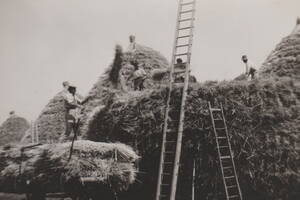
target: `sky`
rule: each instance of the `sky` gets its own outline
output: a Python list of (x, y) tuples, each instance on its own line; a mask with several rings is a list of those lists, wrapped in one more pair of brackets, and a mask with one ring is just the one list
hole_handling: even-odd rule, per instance
[[(175, 28), (177, 5), (177, 0), (111, 0), (107, 1), (91, 0), (0, 0), (0, 90), (1, 94), (0, 109), (0, 123), (4, 121), (8, 116), (9, 111), (15, 110), (16, 114), (24, 117), (29, 120), (34, 120), (52, 97), (62, 89), (61, 82), (68, 80), (77, 86), (79, 93), (85, 95), (110, 63), (112, 62), (115, 44), (121, 44), (126, 50), (129, 35), (134, 34), (138, 43), (151, 47), (159, 51), (170, 60)], [(195, 28), (191, 68), (193, 73), (199, 81), (212, 80), (229, 80), (244, 72), (244, 67), (240, 59), (243, 54), (247, 54), (251, 61), (259, 67), (266, 57), (280, 40), (291, 32), (295, 25), (296, 19), (300, 14), (300, 0), (197, 0)]]

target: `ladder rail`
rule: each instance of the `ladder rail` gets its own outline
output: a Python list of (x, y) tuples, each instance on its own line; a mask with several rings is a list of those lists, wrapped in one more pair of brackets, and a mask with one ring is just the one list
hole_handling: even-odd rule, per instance
[[(162, 176), (164, 160), (164, 156), (165, 146), (166, 137), (168, 126), (167, 128), (168, 122), (168, 115), (170, 107), (170, 101), (173, 83), (174, 81), (174, 75), (173, 77), (175, 60), (174, 54), (176, 53), (176, 48), (177, 38), (179, 33), (178, 29), (180, 24), (179, 25), (178, 19), (180, 18), (180, 14), (181, 6), (178, 6), (176, 24), (175, 33), (173, 50), (172, 51), (172, 55), (170, 77), (169, 76), (170, 79), (168, 89), (168, 93), (166, 105), (165, 116), (164, 123), (163, 136), (161, 148), (160, 162), (159, 169), (159, 173), (157, 186), (156, 193), (156, 198), (154, 199), (159, 200), (160, 198), (161, 188)], [(179, 0), (179, 4), (181, 4), (182, 0)]]
[[(192, 46), (195, 15), (196, 0), (193, 0), (189, 2), (184, 2), (184, 0), (179, 0), (178, 4), (179, 2), (177, 13), (176, 25), (174, 43), (172, 54), (170, 76), (166, 105), (165, 115), (164, 120), (164, 124), (161, 149), (159, 169), (159, 174), (157, 184), (156, 194), (155, 199), (159, 200), (166, 197), (171, 200), (175, 200), (176, 194), (178, 176), (180, 159), (181, 153), (183, 132), (183, 128), (185, 112), (185, 106), (189, 81), (190, 65)], [(184, 85), (182, 91), (181, 103), (178, 117), (177, 121), (176, 126), (172, 128), (173, 132), (169, 132), (169, 123), (172, 123), (171, 119), (169, 115), (170, 109), (171, 95), (175, 82), (175, 60), (181, 56), (186, 56), (184, 80)], [(177, 139), (174, 143), (173, 150), (169, 152), (166, 151), (168, 140), (168, 136), (173, 133)], [(190, 22), (189, 29), (189, 34), (187, 35), (181, 36), (180, 33), (183, 34), (180, 26), (182, 22)], [(183, 12), (186, 5), (193, 5), (189, 12), (192, 16), (188, 19), (187, 18), (183, 19), (182, 14), (187, 12)], [(177, 53), (178, 47), (187, 47), (186, 53)], [(188, 44), (180, 44), (180, 38), (188, 38)], [(166, 183), (164, 182), (166, 174), (166, 170), (170, 176), (171, 174), (171, 179)], [(167, 159), (171, 153), (175, 156), (171, 158), (171, 161), (166, 162), (165, 159)], [(167, 194), (163, 191), (162, 186), (167, 186)], [(167, 163), (171, 168), (165, 168)]]
[(221, 109), (222, 117), (225, 129), (225, 133), (227, 138), (227, 141), (229, 145), (228, 145), (230, 153), (231, 160), (233, 164), (233, 169), (234, 173), (237, 186), (240, 198), (240, 200), (243, 200), (241, 191), (238, 178), (237, 176), (235, 164), (232, 154), (232, 152), (231, 143), (230, 143), (228, 131), (225, 118), (223, 108), (222, 102), (221, 104)]
[[(189, 84), (190, 65), (192, 49), (193, 33), (194, 28), (192, 28), (190, 30), (189, 36), (190, 34), (189, 41), (188, 54), (186, 63), (186, 67), (184, 87), (182, 93), (181, 107), (178, 132), (176, 149), (175, 160), (175, 165), (173, 171), (173, 176), (172, 180), (171, 193), (170, 200), (175, 200), (177, 185), (177, 183), (179, 168), (181, 154), (182, 142), (183, 132), (183, 128), (185, 113), (185, 109), (187, 94), (187, 92)], [(195, 18), (195, 13), (196, 1), (194, 1), (192, 9), (193, 9), (192, 16), (191, 18)], [(194, 27), (194, 20), (191, 20), (191, 25), (189, 26)], [(182, 5), (179, 6), (182, 8)], [(174, 59), (175, 61), (175, 57), (174, 55)], [(177, 36), (176, 39), (177, 41)]]
[(226, 187), (226, 183), (224, 174), (224, 170), (222, 166), (221, 154), (219, 146), (219, 142), (217, 136), (216, 130), (215, 128), (215, 124), (214, 120), (213, 115), (211, 104), (212, 103), (208, 102), (209, 108), (209, 110), (210, 114), (213, 127), (214, 135), (215, 135), (215, 139), (217, 146), (218, 155), (221, 171), (223, 183), (225, 188), (226, 198), (228, 200), (228, 192)]

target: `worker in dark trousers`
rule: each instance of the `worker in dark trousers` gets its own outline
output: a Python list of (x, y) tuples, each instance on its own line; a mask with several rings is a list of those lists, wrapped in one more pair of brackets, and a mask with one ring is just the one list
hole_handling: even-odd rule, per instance
[(80, 117), (80, 113), (82, 106), (82, 102), (81, 100), (76, 93), (76, 88), (75, 86), (71, 86), (69, 85), (68, 89), (68, 93), (67, 91), (64, 96), (64, 100), (66, 111), (66, 126), (65, 137), (69, 137), (72, 131), (75, 133), (73, 134), (75, 134), (78, 128)]
[(174, 79), (176, 83), (180, 83), (184, 82), (185, 78), (185, 76), (186, 64), (184, 63), (183, 62), (181, 58), (177, 58), (176, 61), (176, 63), (174, 67), (174, 75), (175, 73)]
[(134, 63), (132, 63), (134, 67), (134, 71), (132, 75), (133, 82), (134, 86), (134, 90), (140, 90), (140, 91), (144, 89), (144, 82), (147, 77), (147, 74), (143, 68), (138, 66), (138, 64), (133, 62)]
[(242, 62), (245, 63), (246, 70), (245, 70), (246, 72), (245, 73), (247, 77), (247, 78), (251, 78), (251, 80), (255, 79), (256, 77), (256, 75), (257, 71), (255, 67), (248, 59), (246, 55), (243, 55), (242, 58)]

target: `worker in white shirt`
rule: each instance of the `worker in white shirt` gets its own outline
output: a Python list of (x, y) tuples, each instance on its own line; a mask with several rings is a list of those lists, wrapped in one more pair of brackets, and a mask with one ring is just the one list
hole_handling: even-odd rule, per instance
[(242, 61), (245, 63), (246, 71), (245, 73), (248, 78), (250, 77), (252, 81), (255, 77), (256, 79), (256, 72), (257, 74), (256, 70), (257, 71), (255, 67), (248, 59), (246, 55), (243, 55), (242, 57)]
[(135, 37), (134, 35), (130, 35), (129, 38), (130, 43), (128, 47), (128, 50), (126, 51), (130, 52), (134, 52), (136, 50), (136, 46)]
[(140, 90), (140, 91), (144, 89), (144, 82), (147, 77), (147, 74), (144, 69), (137, 64), (138, 63), (132, 62), (133, 67), (134, 65), (134, 70), (135, 70), (132, 75), (133, 82), (134, 86), (134, 90)]
[(75, 133), (73, 134), (75, 134), (78, 128), (80, 117), (80, 113), (82, 106), (82, 100), (76, 94), (76, 87), (74, 86), (69, 85), (68, 88), (68, 93), (67, 91), (64, 95), (64, 99), (66, 111), (66, 127), (65, 136), (68, 138), (72, 131)]

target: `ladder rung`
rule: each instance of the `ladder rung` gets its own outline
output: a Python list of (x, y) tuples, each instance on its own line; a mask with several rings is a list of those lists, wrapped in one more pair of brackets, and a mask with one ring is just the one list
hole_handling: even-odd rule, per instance
[(185, 70), (177, 70), (173, 72), (174, 74), (185, 73), (187, 71)]
[(196, 10), (194, 9), (190, 9), (192, 10), (181, 11), (180, 14), (183, 14), (193, 12)]
[(223, 121), (223, 119), (221, 118), (213, 118), (214, 121)]
[(190, 44), (186, 44), (182, 45), (177, 45), (176, 48), (185, 47), (192, 45)]
[(221, 111), (221, 109), (217, 108), (211, 108), (210, 110), (214, 112), (215, 111)]
[(180, 19), (179, 22), (182, 22), (195, 20), (195, 18), (183, 18), (185, 19)]
[(170, 151), (165, 151), (165, 154), (174, 154), (174, 152)]
[(180, 54), (175, 54), (176, 57), (180, 56), (189, 55), (191, 53), (184, 53)]
[(219, 158), (224, 159), (230, 159), (232, 157), (228, 156), (222, 156)]
[(222, 168), (226, 170), (227, 169), (234, 169), (230, 166), (226, 167), (224, 167)]
[(182, 3), (181, 6), (183, 6), (190, 5), (195, 3), (195, 1), (191, 1), (191, 2)]
[(238, 186), (236, 185), (233, 185), (225, 187), (228, 189), (235, 188)]
[(190, 37), (191, 36), (193, 35), (184, 35), (182, 36), (178, 36), (177, 39), (186, 38)]
[(173, 140), (175, 141), (165, 141), (165, 143), (176, 143), (178, 141)]
[(193, 26), (189, 26), (187, 27), (180, 28), (177, 30), (183, 30), (195, 28)]
[(164, 164), (168, 165), (172, 165), (174, 163), (170, 162), (164, 162)]
[(164, 175), (166, 175), (169, 176), (173, 174), (169, 173), (162, 173)]
[(226, 179), (231, 179), (236, 177), (234, 176), (231, 176), (227, 177), (223, 177)]
[(235, 198), (240, 197), (238, 195), (235, 195), (227, 197), (230, 199), (231, 198)]
[(217, 137), (217, 139), (227, 139), (227, 137)]

